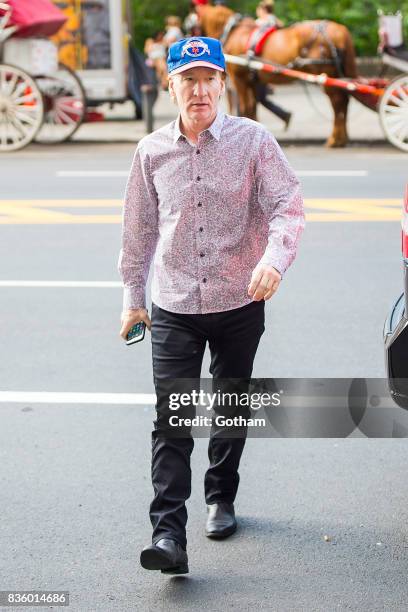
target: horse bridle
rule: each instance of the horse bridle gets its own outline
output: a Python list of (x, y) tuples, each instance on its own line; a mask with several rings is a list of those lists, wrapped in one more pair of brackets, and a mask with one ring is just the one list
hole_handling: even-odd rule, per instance
[(332, 57), (330, 58), (306, 58), (301, 55), (297, 57), (287, 65), (290, 68), (295, 68), (310, 65), (321, 65), (334, 64), (340, 77), (344, 77), (344, 72), (342, 67), (340, 55), (332, 40), (328, 36), (326, 31), (327, 25), (327, 20), (322, 20), (317, 24), (315, 24), (315, 34), (301, 50), (301, 53), (306, 54), (310, 49), (320, 34), (326, 42), (330, 50)]

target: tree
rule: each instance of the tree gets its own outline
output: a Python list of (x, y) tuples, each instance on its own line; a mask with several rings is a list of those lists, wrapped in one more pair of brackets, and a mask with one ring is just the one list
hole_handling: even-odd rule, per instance
[[(377, 9), (381, 8), (385, 13), (394, 13), (400, 9), (404, 16), (404, 35), (408, 41), (408, 0), (384, 0), (380, 3), (376, 0), (312, 0), (276, 0), (276, 12), (280, 19), (287, 25), (299, 21), (311, 19), (330, 19), (346, 25), (351, 31), (358, 55), (376, 55), (378, 43), (378, 24)], [(164, 20), (167, 15), (177, 15), (184, 19), (189, 9), (189, 0), (155, 0), (153, 5), (150, 0), (132, 0), (134, 41), (137, 47), (142, 50), (145, 39), (160, 30), (164, 30)], [(228, 0), (228, 6), (240, 13), (255, 15), (255, 10), (258, 0)]]

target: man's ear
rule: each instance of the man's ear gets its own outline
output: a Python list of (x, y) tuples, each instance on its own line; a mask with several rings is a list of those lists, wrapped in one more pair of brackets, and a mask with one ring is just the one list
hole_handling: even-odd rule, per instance
[(168, 77), (168, 88), (169, 94), (173, 102), (176, 100), (176, 96), (175, 96), (173, 80), (171, 77)]

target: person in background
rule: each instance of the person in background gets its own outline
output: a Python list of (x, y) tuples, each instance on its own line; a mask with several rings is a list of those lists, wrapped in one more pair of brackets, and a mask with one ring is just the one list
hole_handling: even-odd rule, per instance
[(167, 48), (171, 46), (175, 42), (183, 38), (184, 35), (181, 28), (181, 19), (177, 16), (167, 16), (165, 21), (166, 25), (165, 28), (166, 32), (164, 36), (164, 42)]
[(274, 0), (263, 0), (257, 5), (256, 12), (257, 18), (255, 21), (258, 26), (262, 26), (271, 27), (275, 26), (279, 28), (283, 27), (283, 22), (275, 16), (274, 11)]
[(195, 4), (192, 0), (190, 3), (189, 12), (184, 21), (183, 26), (184, 30), (189, 37), (198, 36), (202, 34), (201, 28), (199, 24), (199, 19), (197, 13), (195, 9)]
[[(258, 75), (255, 75), (256, 80), (255, 91), (257, 101), (283, 121), (285, 125), (285, 130), (288, 128), (292, 115), (291, 113), (274, 102), (270, 98), (273, 94), (273, 87), (264, 83), (259, 80)], [(283, 23), (274, 14), (274, 0), (262, 0), (258, 5), (256, 9), (257, 18), (255, 21), (260, 30), (260, 35), (271, 27), (279, 28), (283, 27)]]
[(188, 36), (199, 36), (203, 35), (202, 29), (200, 23), (200, 19), (199, 14), (200, 8), (209, 4), (209, 0), (191, 0), (190, 2), (189, 13), (186, 18), (184, 22), (184, 28)]
[(167, 90), (167, 70), (166, 57), (167, 51), (166, 46), (163, 41), (164, 37), (164, 31), (158, 31), (151, 38), (147, 38), (144, 45), (144, 52), (147, 57), (147, 65), (154, 68), (159, 82), (163, 90)]

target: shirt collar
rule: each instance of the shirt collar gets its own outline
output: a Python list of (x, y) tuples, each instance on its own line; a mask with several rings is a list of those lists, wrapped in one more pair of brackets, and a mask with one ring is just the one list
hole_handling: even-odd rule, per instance
[[(221, 133), (223, 125), (225, 114), (222, 110), (218, 110), (217, 114), (213, 122), (203, 133), (208, 132), (217, 140), (220, 140)], [(181, 132), (180, 127), (180, 113), (175, 121), (174, 128), (174, 133), (173, 142), (176, 143), (182, 135), (184, 137), (186, 136)]]

